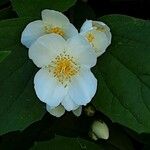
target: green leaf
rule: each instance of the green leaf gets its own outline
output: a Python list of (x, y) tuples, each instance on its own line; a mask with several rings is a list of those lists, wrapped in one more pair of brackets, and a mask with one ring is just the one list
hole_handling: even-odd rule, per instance
[(63, 12), (65, 11), (75, 4), (76, 0), (12, 0), (12, 4), (14, 9), (20, 17), (25, 17), (23, 16), (29, 17), (33, 16), (37, 17), (41, 15), (41, 11), (44, 9), (50, 9), (57, 10)]
[(99, 145), (96, 144), (89, 141), (84, 140), (79, 138), (69, 138), (60, 136), (56, 136), (55, 138), (51, 140), (46, 142), (42, 142), (36, 143), (35, 144), (33, 148), (30, 149), (33, 150), (44, 150), (42, 149), (49, 150), (61, 150), (59, 149), (68, 150), (80, 150), (84, 149), (89, 150), (103, 150), (103, 148)]
[(28, 23), (34, 20), (33, 18), (23, 18), (21, 19), (12, 19), (1, 21), (0, 24), (0, 51), (5, 51), (3, 50), (7, 51), (5, 50), (12, 51), (16, 49), (14, 48), (12, 47), (18, 45), (22, 48), (24, 47), (22, 46), (20, 40), (21, 42), (21, 34), (25, 27)]
[(41, 119), (41, 118), (45, 112), (45, 110), (42, 104), (38, 99), (34, 91), (33, 82), (33, 78), (37, 70), (35, 68), (32, 62), (31, 63), (28, 57), (28, 51), (25, 47), (21, 45), (20, 40), (21, 33), (25, 26), (31, 19), (12, 19), (14, 20), (10, 20), (2, 21), (0, 23), (0, 41), (1, 45), (0, 46), (0, 50), (4, 51), (11, 51), (11, 52), (5, 59), (5, 60), (0, 63), (0, 119), (0, 134), (2, 134), (6, 133), (10, 131), (18, 130), (22, 130), (35, 121)]
[(0, 51), (0, 62), (2, 62), (10, 53), (10, 51)]
[(98, 59), (98, 63), (94, 71), (99, 82), (98, 87), (97, 93), (93, 102), (97, 107), (101, 111), (106, 115), (113, 121), (121, 124), (139, 133), (150, 133), (150, 122), (148, 121), (150, 117), (150, 35), (150, 22), (148, 21), (141, 20), (126, 16), (118, 15), (112, 15), (106, 16), (100, 19), (110, 27), (113, 37), (111, 46), (108, 48), (106, 53)]

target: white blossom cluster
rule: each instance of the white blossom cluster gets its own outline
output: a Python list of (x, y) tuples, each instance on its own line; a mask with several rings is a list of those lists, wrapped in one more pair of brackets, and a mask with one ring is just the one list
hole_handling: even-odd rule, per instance
[(22, 34), (21, 39), (22, 44), (29, 48), (29, 57), (39, 69), (34, 78), (34, 86), (37, 97), (43, 102), (46, 103), (46, 108), (49, 113), (57, 117), (62, 116), (65, 112), (65, 110), (73, 112), (76, 116), (80, 116), (82, 109), (82, 105), (86, 106), (85, 105), (91, 101), (95, 94), (97, 89), (97, 80), (91, 71), (91, 68), (96, 65), (97, 57), (103, 54), (111, 42), (111, 35), (110, 30), (108, 26), (102, 22), (89, 20), (86, 20), (82, 26), (79, 33), (72, 23), (71, 24), (68, 18), (60, 12), (46, 9), (42, 11), (42, 20), (37, 20), (32, 22), (27, 25)]

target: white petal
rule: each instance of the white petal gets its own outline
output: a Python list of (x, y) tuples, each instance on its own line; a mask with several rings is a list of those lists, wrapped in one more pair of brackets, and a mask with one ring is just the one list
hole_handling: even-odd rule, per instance
[(108, 39), (109, 43), (111, 43), (111, 40), (112, 36), (110, 30), (110, 28), (104, 23), (100, 21), (98, 21), (86, 20), (83, 24), (80, 30), (80, 32), (84, 33), (90, 30), (95, 29), (99, 30), (100, 32), (104, 32), (106, 35)]
[(93, 29), (93, 33), (95, 37), (95, 38), (92, 43), (94, 46), (93, 48), (95, 49), (97, 57), (101, 55), (105, 52), (106, 49), (109, 45), (110, 44), (108, 39), (105, 33), (103, 32), (99, 32)]
[(69, 87), (68, 92), (73, 100), (77, 105), (85, 105), (91, 101), (96, 92), (97, 86), (97, 79), (96, 79), (91, 71), (86, 69), (87, 70), (81, 70), (80, 74), (73, 79), (71, 83), (70, 88)]
[(49, 64), (52, 60), (53, 59), (57, 56), (60, 51), (64, 50), (66, 42), (62, 37), (56, 34), (49, 34), (45, 35), (39, 38), (29, 49), (29, 58), (32, 59), (35, 64), (39, 67), (45, 66)]
[(79, 106), (77, 109), (72, 111), (75, 116), (79, 117), (81, 115), (82, 111), (82, 106)]
[(75, 28), (73, 24), (70, 23), (63, 28), (65, 35), (63, 36), (67, 41), (67, 39), (77, 35), (78, 33), (77, 29)]
[(88, 37), (88, 33), (89, 34), (93, 35), (94, 39), (93, 38), (92, 42), (88, 42), (91, 44), (92, 50), (91, 48), (92, 52), (94, 51), (97, 57), (101, 55), (105, 52), (106, 49), (109, 45), (110, 44), (108, 39), (105, 33), (104, 32), (100, 32), (94, 29), (88, 31), (83, 33), (84, 32), (80, 33), (80, 34), (84, 36), (88, 43), (87, 35)]
[(61, 105), (58, 106), (54, 108), (50, 108), (52, 107), (48, 105), (46, 105), (46, 110), (52, 115), (56, 117), (61, 117), (65, 112), (65, 110), (63, 106)]
[(92, 24), (92, 20), (86, 20), (83, 24), (80, 30), (80, 32), (86, 32), (92, 29), (93, 29)]
[(64, 15), (60, 12), (52, 10), (50, 10), (46, 9), (42, 11), (42, 18), (44, 22), (45, 23), (55, 27), (62, 27), (69, 23), (69, 19)]
[(87, 21), (85, 21), (85, 22), (81, 28), (81, 32), (80, 34), (85, 36), (85, 39), (88, 33), (92, 33), (94, 36), (94, 40), (91, 42), (90, 43), (96, 53), (97, 57), (103, 54), (108, 46), (110, 45), (111, 41), (111, 36), (112, 38), (111, 34), (110, 29), (105, 23), (99, 21), (95, 21), (89, 20)]
[(68, 94), (67, 94), (64, 99), (61, 103), (67, 111), (69, 111), (74, 110), (78, 108), (78, 105), (74, 103), (74, 102)]
[(31, 45), (32, 44), (41, 36), (45, 34), (44, 30), (44, 26), (42, 21), (40, 20), (36, 20), (38, 21), (34, 21), (28, 24), (22, 33), (21, 39), (21, 43), (27, 47), (29, 48)]
[(106, 35), (108, 39), (110, 45), (112, 36), (110, 30), (110, 29), (105, 23), (98, 21), (94, 21), (92, 22), (93, 26), (95, 26), (97, 28), (101, 28), (99, 29), (103, 28), (103, 31)]
[(67, 47), (68, 53), (74, 57), (79, 63), (82, 67), (82, 65), (87, 67), (89, 68), (93, 67), (96, 63), (96, 55), (92, 52), (91, 47), (91, 46), (83, 36), (79, 35), (75, 36), (67, 40), (68, 44)]
[(37, 97), (43, 102), (44, 102), (49, 105), (49, 106), (54, 107), (58, 106), (64, 98), (66, 94), (66, 88), (60, 84), (58, 84), (58, 83), (52, 75), (47, 69), (40, 69), (36, 74), (34, 80), (34, 86), (36, 93)]

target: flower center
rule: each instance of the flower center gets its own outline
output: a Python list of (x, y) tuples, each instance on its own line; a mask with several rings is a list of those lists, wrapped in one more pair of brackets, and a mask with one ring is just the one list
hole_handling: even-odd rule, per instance
[(54, 76), (61, 84), (65, 85), (65, 87), (67, 86), (68, 82), (71, 82), (72, 77), (76, 75), (79, 71), (80, 68), (74, 60), (74, 58), (69, 56), (70, 55), (66, 55), (65, 52), (64, 53), (57, 56), (54, 61), (52, 61), (50, 65), (47, 67), (49, 67), (49, 71), (53, 71), (52, 72)]
[(95, 38), (92, 33), (88, 33), (86, 36), (86, 37), (90, 44), (91, 43), (92, 43)]
[(64, 35), (64, 30), (63, 32), (62, 28), (58, 27), (48, 28), (50, 27), (45, 26), (45, 29), (46, 33), (54, 33), (58, 34), (62, 36)]

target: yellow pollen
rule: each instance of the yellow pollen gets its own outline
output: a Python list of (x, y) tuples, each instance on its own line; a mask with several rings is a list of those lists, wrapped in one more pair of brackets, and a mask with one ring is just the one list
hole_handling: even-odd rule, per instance
[(45, 29), (46, 33), (54, 33), (58, 34), (62, 36), (64, 35), (64, 31), (59, 27), (56, 27), (50, 28), (46, 26)]
[(90, 43), (93, 42), (93, 41), (95, 38), (92, 33), (88, 33), (86, 37), (87, 39)]
[(50, 73), (52, 71), (53, 74), (56, 79), (62, 84), (66, 86), (67, 86), (68, 82), (71, 82), (71, 78), (76, 75), (79, 71), (79, 67), (74, 61), (72, 56), (71, 58), (68, 54), (67, 56), (64, 52), (64, 54), (61, 54), (56, 57), (54, 61), (53, 60), (49, 66), (48, 65)]

